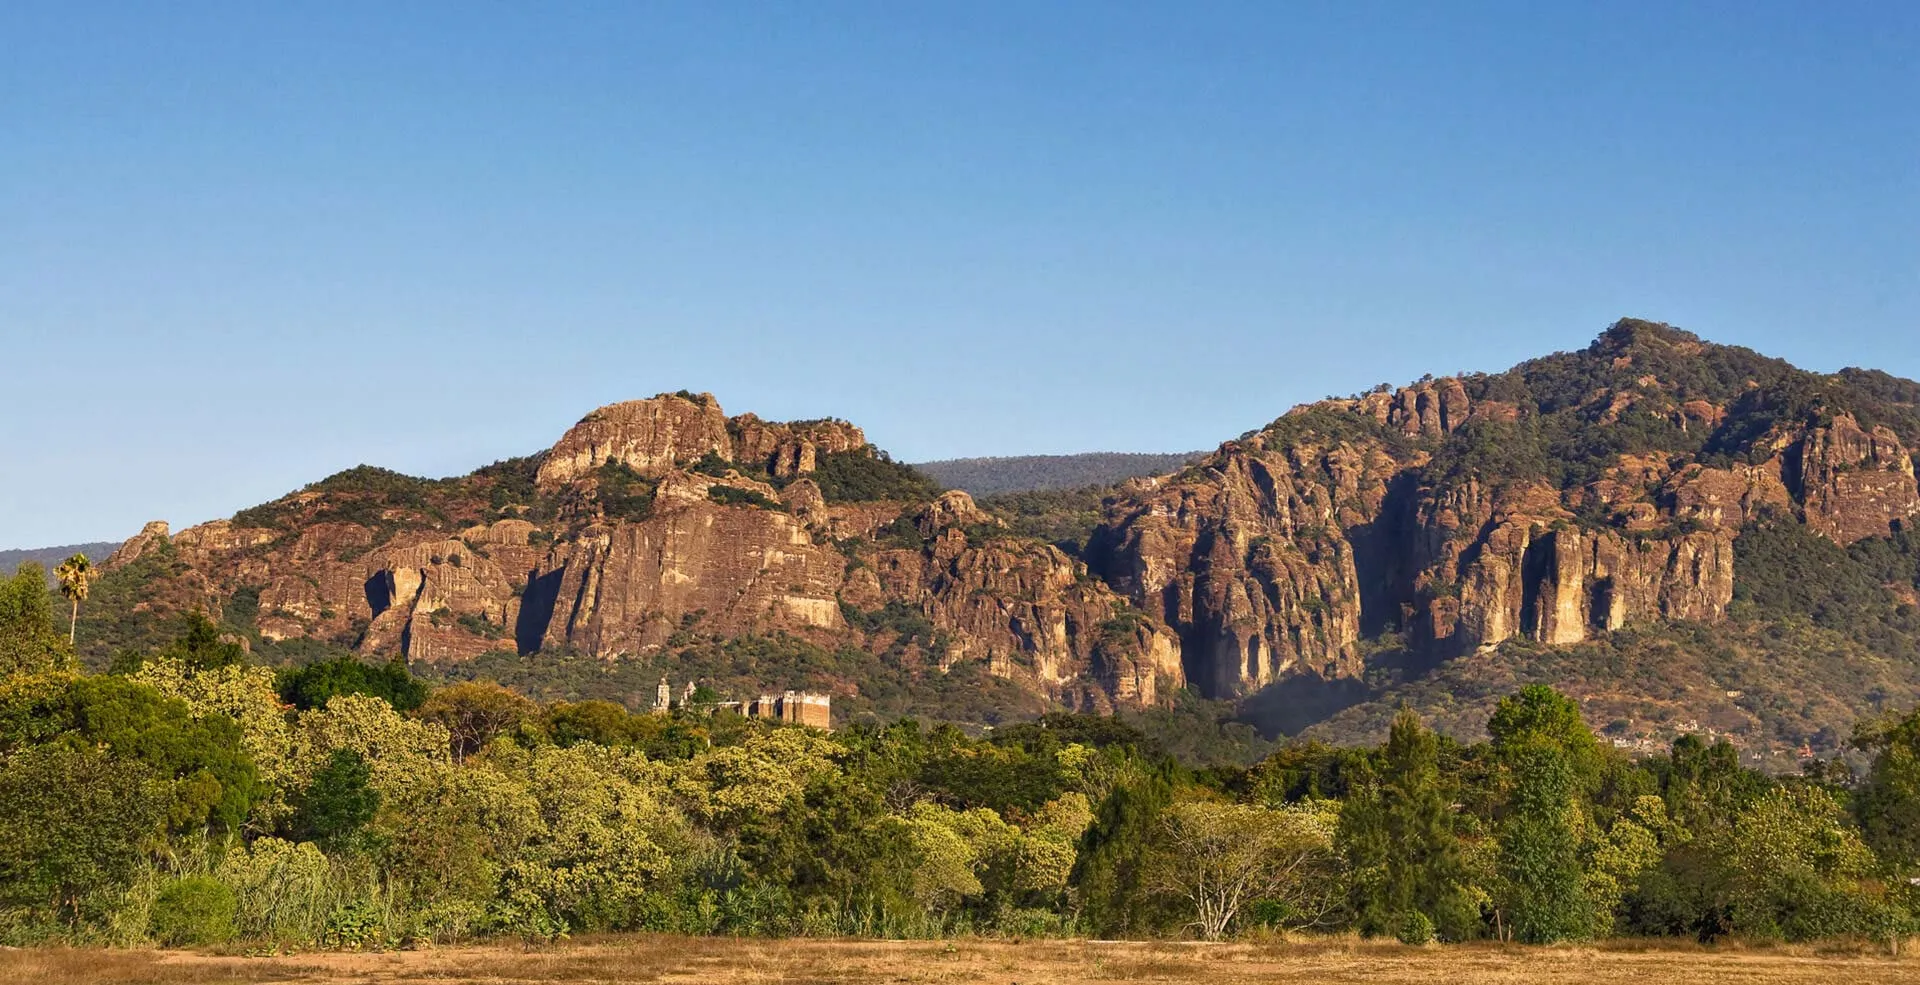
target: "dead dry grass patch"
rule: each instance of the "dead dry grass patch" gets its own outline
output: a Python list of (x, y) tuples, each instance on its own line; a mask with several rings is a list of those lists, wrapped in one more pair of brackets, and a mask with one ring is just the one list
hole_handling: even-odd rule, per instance
[(1853, 985), (1920, 982), (1920, 958), (1894, 959), (1848, 947), (1714, 948), (1643, 942), (1539, 948), (1506, 947), (1490, 944), (1419, 948), (1347, 937), (1234, 943), (962, 940), (949, 942), (762, 940), (631, 935), (583, 939), (535, 948), (494, 945), (367, 954), (319, 953), (266, 957), (179, 952), (46, 949), (0, 952), (0, 982), (39, 985), (431, 985), (477, 982), (481, 985), (738, 983), (742, 985), (1107, 985), (1111, 983), (1381, 983), (1385, 985), (1587, 985), (1795, 985), (1837, 982)]

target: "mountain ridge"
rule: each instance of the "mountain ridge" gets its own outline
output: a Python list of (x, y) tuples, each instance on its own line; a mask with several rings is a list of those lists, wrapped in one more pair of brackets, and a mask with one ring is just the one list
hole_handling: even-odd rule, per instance
[(1113, 485), (1128, 479), (1170, 472), (1204, 456), (1206, 452), (1164, 453), (1092, 452), (1074, 454), (970, 457), (912, 463), (913, 467), (947, 486), (980, 497), (1019, 492), (1050, 491)]
[[(315, 643), (453, 668), (482, 656), (531, 668), (576, 654), (612, 666), (731, 668), (740, 683), (827, 688), (859, 708), (884, 677), (898, 701), (938, 711), (932, 685), (968, 668), (973, 691), (1001, 696), (966, 713), (985, 724), (1052, 706), (1091, 710), (1160, 704), (1187, 687), (1285, 727), (1361, 734), (1373, 704), (1508, 653), (1513, 664), (1666, 627), (1758, 625), (1818, 615), (1785, 593), (1772, 612), (1736, 597), (1758, 577), (1740, 561), (1776, 527), (1807, 535), (1780, 556), (1862, 566), (1912, 553), (1905, 532), (1920, 508), (1912, 450), (1920, 445), (1920, 384), (1868, 369), (1815, 374), (1739, 347), (1714, 345), (1667, 324), (1621, 319), (1586, 348), (1527, 360), (1506, 371), (1442, 377), (1302, 405), (1176, 469), (1101, 486), (974, 498), (891, 460), (848, 421), (771, 422), (725, 414), (709, 394), (676, 393), (594, 410), (549, 449), (444, 480), (420, 480), (364, 466), (186, 532), (149, 529), (115, 554), (97, 623), (83, 617), (82, 648), (95, 660), (138, 635), (131, 625), (199, 605), (272, 652)], [(1816, 625), (1832, 648), (1889, 663), (1871, 676), (1885, 703), (1920, 694), (1897, 608), (1914, 595), (1913, 579), (1887, 576), (1848, 602), (1880, 635)], [(1812, 716), (1755, 712), (1735, 723), (1773, 754), (1806, 742)], [(1620, 741), (1641, 741), (1676, 722), (1628, 716)], [(1866, 713), (1865, 697), (1833, 694), (1831, 707)], [(780, 655), (723, 656), (782, 639)], [(1764, 633), (1739, 660), (1766, 661)], [(1644, 693), (1627, 705), (1666, 708)]]

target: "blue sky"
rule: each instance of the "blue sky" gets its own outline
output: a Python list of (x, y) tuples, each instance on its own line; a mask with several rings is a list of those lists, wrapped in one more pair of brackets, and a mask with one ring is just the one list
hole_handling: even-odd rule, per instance
[(152, 517), (183, 525), (225, 515), (359, 462), (444, 475), (545, 446), (594, 405), (681, 388), (713, 391), (730, 412), (851, 418), (900, 458), (1209, 447), (1308, 399), (1582, 346), (1619, 315), (1651, 317), (1826, 371), (1855, 363), (1920, 377), (1920, 5), (1908, 3), (560, 3), (96, 4), (11, 0), (0, 22), (0, 372), (13, 412), (0, 416), (0, 548), (126, 537)]

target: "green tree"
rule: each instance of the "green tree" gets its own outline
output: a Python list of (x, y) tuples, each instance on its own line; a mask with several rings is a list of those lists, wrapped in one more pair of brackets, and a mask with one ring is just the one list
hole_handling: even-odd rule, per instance
[(183, 616), (182, 631), (170, 641), (149, 655), (130, 650), (115, 655), (111, 671), (116, 674), (134, 674), (150, 660), (175, 660), (191, 671), (215, 670), (226, 667), (246, 665), (248, 657), (246, 647), (227, 634), (201, 611), (195, 610)]
[(104, 920), (161, 835), (170, 797), (160, 775), (150, 766), (85, 747), (48, 745), (11, 752), (0, 763), (0, 905), (25, 913), (28, 922), (63, 923), (73, 928)]
[(1880, 856), (1904, 873), (1920, 867), (1920, 710), (1902, 719), (1872, 723), (1857, 729), (1853, 744), (1875, 754), (1869, 773), (1852, 798), (1852, 806), (1867, 841)]
[(1335, 817), (1311, 804), (1276, 810), (1257, 806), (1185, 800), (1163, 811), (1148, 880), (1156, 891), (1176, 899), (1192, 917), (1191, 925), (1204, 939), (1219, 940), (1254, 903), (1267, 903), (1285, 922), (1298, 926), (1320, 925), (1339, 903), (1339, 856), (1334, 847)]
[(1879, 864), (1836, 800), (1827, 792), (1806, 786), (1782, 786), (1771, 791), (1740, 813), (1727, 833), (1715, 839), (1713, 847), (1731, 873), (1729, 890), (1733, 928), (1747, 935), (1802, 940), (1845, 934), (1882, 935), (1875, 930), (1892, 922), (1887, 906), (1869, 881)]
[(1172, 803), (1175, 786), (1172, 775), (1165, 769), (1143, 769), (1135, 764), (1129, 776), (1117, 782), (1101, 804), (1094, 821), (1081, 840), (1080, 855), (1072, 881), (1080, 888), (1082, 912), (1092, 932), (1105, 937), (1151, 933), (1158, 928), (1162, 914), (1150, 891), (1149, 877), (1160, 814)]
[(64, 561), (56, 568), (55, 573), (61, 594), (71, 602), (69, 645), (73, 645), (77, 628), (77, 617), (80, 604), (88, 597), (90, 583), (95, 574), (90, 561), (84, 553), (77, 553)]
[(1545, 743), (1561, 750), (1581, 789), (1591, 789), (1601, 774), (1601, 759), (1598, 741), (1582, 718), (1579, 704), (1573, 699), (1545, 685), (1524, 686), (1499, 702), (1487, 725), (1495, 752), (1504, 752), (1530, 744)]
[(323, 707), (336, 695), (361, 694), (381, 698), (400, 711), (414, 711), (425, 701), (428, 691), (426, 684), (409, 673), (404, 659), (398, 658), (379, 664), (372, 664), (350, 656), (318, 661), (296, 668), (283, 669), (276, 676), (276, 688), (284, 701), (303, 711)]
[(1514, 774), (1514, 788), (1499, 836), (1503, 900), (1517, 938), (1530, 944), (1583, 938), (1591, 932), (1591, 912), (1585, 893), (1576, 831), (1575, 772), (1566, 750), (1543, 737), (1520, 747), (1509, 747), (1505, 753)]
[(194, 715), (187, 702), (165, 696), (150, 686), (121, 677), (73, 677), (50, 675), (41, 679), (28, 679), (0, 694), (0, 753), (10, 753), (35, 745), (54, 743), (82, 749), (98, 748), (119, 759), (139, 762), (153, 769), (168, 784), (172, 797), (168, 819), (176, 831), (208, 826), (220, 831), (237, 831), (257, 798), (264, 794), (254, 763), (245, 751), (241, 727), (222, 714)]
[(0, 580), (0, 675), (65, 668), (72, 664), (72, 646), (58, 638), (44, 572), (37, 563), (22, 563), (12, 577)]
[(291, 833), (296, 840), (314, 842), (331, 851), (346, 847), (377, 814), (381, 795), (370, 786), (371, 772), (363, 756), (350, 749), (334, 749), (324, 766), (313, 774), (306, 787), (292, 798)]
[(1662, 776), (1662, 794), (1670, 816), (1691, 834), (1702, 835), (1725, 831), (1742, 810), (1768, 791), (1772, 784), (1765, 776), (1741, 766), (1737, 749), (1723, 739), (1710, 747), (1692, 734), (1675, 739), (1665, 763), (1657, 762), (1653, 766)]
[(1353, 906), (1360, 929), (1368, 933), (1390, 933), (1407, 913), (1422, 912), (1434, 919), (1444, 937), (1462, 939), (1476, 933), (1479, 916), (1462, 863), (1451, 790), (1439, 770), (1439, 738), (1411, 711), (1402, 711), (1393, 721), (1376, 775), (1363, 774), (1341, 810), (1340, 843), (1353, 873)]
[(461, 761), (483, 748), (497, 736), (515, 728), (538, 713), (538, 706), (529, 699), (492, 682), (465, 682), (446, 686), (434, 691), (418, 709), (418, 718), (443, 726), (451, 736), (453, 757)]

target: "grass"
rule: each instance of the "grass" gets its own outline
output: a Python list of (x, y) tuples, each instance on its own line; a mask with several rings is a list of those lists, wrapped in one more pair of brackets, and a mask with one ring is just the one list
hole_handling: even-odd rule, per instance
[(632, 935), (587, 939), (530, 948), (497, 945), (378, 953), (321, 953), (260, 957), (179, 951), (59, 949), (0, 950), (0, 981), (28, 985), (221, 985), (284, 983), (304, 985), (394, 985), (470, 983), (509, 985), (555, 982), (630, 983), (898, 983), (902, 985), (1055, 985), (1126, 982), (1305, 983), (1349, 982), (1466, 985), (1501, 983), (1620, 983), (1678, 985), (1846, 982), (1850, 985), (1920, 981), (1920, 957), (1892, 958), (1864, 947), (1700, 947), (1639, 942), (1541, 948), (1476, 945), (1419, 948), (1342, 938), (1283, 943), (912, 941), (753, 940)]

